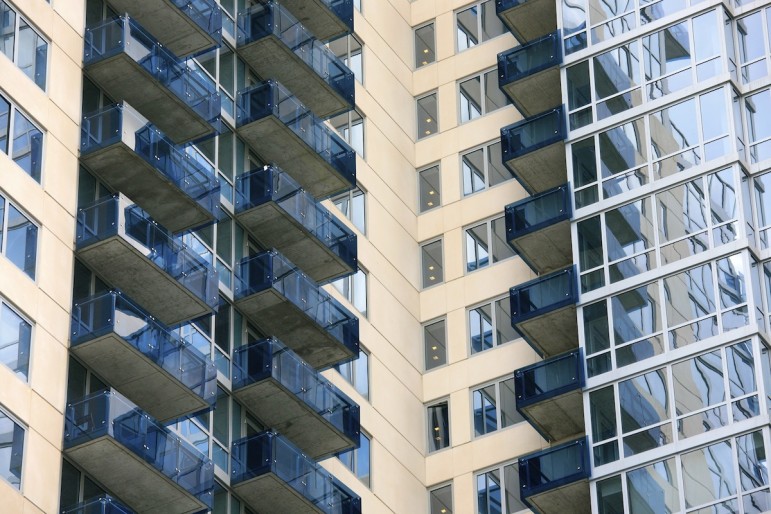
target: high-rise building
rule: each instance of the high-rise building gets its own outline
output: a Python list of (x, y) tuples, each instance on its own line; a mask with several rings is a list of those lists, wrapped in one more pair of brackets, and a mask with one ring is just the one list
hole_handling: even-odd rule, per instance
[(0, 325), (0, 513), (452, 514), (575, 513), (758, 513), (771, 511), (766, 445), (771, 445), (771, 252), (769, 245), (771, 171), (771, 9), (766, 2), (525, 0), (1, 0), (0, 120)]

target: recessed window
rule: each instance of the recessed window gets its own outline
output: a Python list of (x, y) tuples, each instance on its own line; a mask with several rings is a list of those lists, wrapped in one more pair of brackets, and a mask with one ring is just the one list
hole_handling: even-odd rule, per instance
[(418, 174), (419, 186), (419, 192), (420, 212), (428, 211), (441, 205), (441, 178), (439, 165), (435, 165), (420, 171)]
[(363, 84), (363, 45), (354, 35), (349, 35), (337, 39), (328, 43), (329, 48), (353, 73), (355, 78), (358, 82)]
[(475, 435), (480, 436), (511, 426), (524, 420), (516, 409), (516, 397), (513, 377), (508, 379), (476, 389), (472, 393), (472, 404)]
[(513, 178), (512, 173), (503, 165), (500, 142), (498, 141), (483, 147), (464, 153), (461, 158), (462, 179), (464, 196), (469, 195), (499, 184)]
[(369, 488), (371, 485), (371, 477), (370, 473), (371, 467), (371, 438), (362, 431), (360, 435), (360, 447), (355, 449), (338, 454), (338, 457), (346, 467), (352, 471), (357, 478)]
[(429, 64), (435, 62), (435, 39), (434, 24), (433, 22), (415, 29), (415, 35), (414, 39), (415, 43), (415, 67), (418, 68)]
[(421, 252), (422, 284), (423, 288), (429, 287), (443, 282), (443, 266), (442, 239), (421, 245)]
[(510, 102), (498, 86), (497, 70), (491, 70), (476, 76), (459, 82), (459, 94), (461, 123), (467, 122), (505, 106)]
[(334, 205), (345, 217), (351, 221), (354, 225), (362, 234), (366, 234), (365, 192), (357, 187), (350, 191), (332, 198), (331, 200)]
[(417, 99), (417, 107), (418, 129), (417, 140), (435, 134), (438, 130), (438, 116), (437, 95), (435, 92)]
[(0, 297), (0, 361), (14, 372), (21, 379), (27, 382), (30, 353), (32, 325), (7, 304), (4, 300)]
[(356, 152), (360, 157), (365, 158), (364, 127), (363, 116), (354, 110), (334, 117), (329, 120), (331, 124), (339, 134)]
[(506, 240), (506, 230), (504, 217), (500, 217), (466, 229), (466, 271), (471, 272), (516, 255), (514, 251), (508, 244)]
[(29, 175), (39, 183), (41, 179), (41, 173), (43, 142), (43, 133), (23, 114), (8, 101), (0, 95), (0, 151), (8, 155)]
[(453, 510), (452, 493), (452, 485), (449, 484), (444, 486), (434, 489), (429, 492), (430, 514), (452, 514)]
[(34, 281), (35, 275), (38, 231), (38, 227), (17, 208), (0, 195), (0, 252)]
[(369, 354), (361, 347), (358, 357), (353, 360), (336, 366), (337, 371), (349, 382), (361, 396), (369, 400)]
[(433, 452), (448, 447), (450, 442), (448, 403), (449, 402), (445, 401), (431, 406), (427, 407), (428, 419), (428, 451)]
[(446, 364), (447, 360), (446, 335), (446, 320), (442, 319), (428, 324), (423, 327), (424, 335), (425, 368), (427, 371)]
[(22, 472), (24, 441), (25, 434), (24, 429), (4, 412), (0, 409), (0, 453), (0, 476), (17, 489), (20, 489)]
[(457, 49), (460, 52), (493, 38), (506, 32), (504, 25), (497, 16), (495, 4), (495, 0), (487, 0), (475, 4), (461, 11), (456, 14)]
[(25, 19), (20, 16), (5, 2), (0, 2), (0, 31), (2, 35), (0, 39), (0, 51), (10, 59), (31, 79), (42, 89), (46, 88), (48, 43), (33, 29)]
[(331, 283), (365, 318), (367, 315), (367, 272), (360, 268), (355, 274), (336, 280)]
[(476, 475), (477, 514), (510, 513), (518, 512), (529, 508), (520, 500), (520, 484), (518, 470), (518, 463), (514, 462)]
[(517, 338), (517, 334), (511, 325), (510, 298), (506, 297), (469, 309), (469, 332), (471, 352), (476, 353), (488, 350)]

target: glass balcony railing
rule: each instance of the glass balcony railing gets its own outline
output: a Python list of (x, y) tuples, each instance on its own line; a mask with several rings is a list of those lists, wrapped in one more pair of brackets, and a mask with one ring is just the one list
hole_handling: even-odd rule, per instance
[(346, 180), (352, 189), (356, 184), (356, 158), (354, 150), (339, 136), (316, 117), (286, 89), (277, 82), (268, 80), (238, 92), (237, 125), (241, 127), (269, 116), (274, 116), (291, 130), (299, 138)]
[[(353, 72), (334, 54), (311, 34), (290, 12), (272, 0), (261, 4), (257, 4), (238, 14), (238, 34), (237, 41), (239, 46), (246, 45), (270, 36), (274, 36), (283, 43), (352, 107), (354, 106), (355, 82)], [(290, 75), (296, 76), (296, 71), (290, 71)], [(273, 74), (280, 80), (287, 80)]]
[(590, 474), (590, 468), (587, 442), (586, 437), (530, 454), (519, 459), (519, 475), (522, 499), (572, 483), (588, 479)]
[(529, 197), (510, 205), (505, 208), (505, 217), (508, 242), (528, 234), (569, 219), (572, 213), (568, 185), (566, 184), (554, 189)]
[(170, 233), (152, 220), (147, 213), (121, 195), (117, 194), (99, 200), (78, 210), (76, 232), (76, 245), (78, 250), (115, 236), (119, 236), (134, 243), (132, 246), (143, 253), (145, 257), (190, 291), (212, 309), (218, 305), (218, 276), (211, 264), (172, 237)]
[(512, 325), (569, 305), (574, 305), (578, 299), (575, 269), (570, 267), (533, 280), (510, 289)]
[(566, 135), (565, 131), (563, 111), (562, 107), (557, 108), (534, 116), (508, 126), (501, 129), (502, 154), (504, 163), (540, 149), (565, 139)]
[(120, 292), (110, 291), (78, 301), (73, 305), (71, 324), (71, 344), (73, 348), (109, 333), (115, 333), (148, 359), (155, 363), (209, 404), (213, 405), (216, 399), (216, 369), (214, 363), (184, 339), (160, 323)]
[(81, 155), (85, 156), (91, 153), (121, 142), (125, 144), (213, 216), (217, 214), (219, 208), (220, 186), (213, 167), (175, 144), (159, 130), (143, 118), (126, 104), (119, 103), (106, 106), (98, 111), (84, 116), (81, 126)]
[[(499, 53), (498, 58), (499, 85), (503, 90), (503, 86), (552, 67), (557, 66), (562, 62), (562, 58), (559, 34), (555, 32), (544, 37), (517, 47), (505, 52)], [(557, 79), (557, 87), (559, 87), (559, 79)]]
[(97, 497), (77, 504), (63, 510), (61, 514), (134, 514), (133, 511), (108, 495)]
[(276, 251), (267, 251), (242, 260), (237, 267), (235, 285), (235, 298), (238, 300), (271, 288), (294, 305), (337, 341), (357, 356), (359, 351), (359, 329), (358, 318), (308, 277), (294, 265)]
[(215, 0), (171, 0), (173, 5), (182, 11), (202, 29), (219, 43), (221, 38), (222, 20), (222, 14), (219, 6)]
[(273, 338), (260, 340), (239, 348), (234, 352), (233, 371), (233, 391), (272, 377), (348, 438), (354, 441), (357, 448), (360, 437), (360, 409), (358, 405), (327, 380), (297, 355), (279, 341)]
[(86, 28), (84, 38), (84, 68), (119, 54), (123, 53), (134, 61), (155, 80), (170, 91), (201, 118), (210, 123), (214, 123), (220, 115), (220, 98), (213, 80), (196, 67), (190, 66), (169, 51), (135, 21), (126, 15), (122, 17), (101, 22), (95, 26)]
[(321, 0), (331, 11), (335, 13), (338, 18), (343, 21), (348, 28), (350, 32), (354, 32), (354, 0)]
[(517, 409), (521, 409), (530, 405), (550, 399), (560, 395), (584, 387), (583, 361), (580, 349), (522, 368), (518, 369), (515, 373), (515, 384)]
[(358, 269), (357, 258), (357, 238), (355, 234), (319, 203), (286, 173), (274, 166), (267, 166), (262, 169), (257, 169), (236, 177), (236, 215), (268, 202), (274, 202), (335, 254), (351, 267), (354, 272)]
[[(361, 514), (361, 501), (359, 497), (323, 468), (305, 456), (291, 443), (276, 433), (267, 431), (233, 442), (232, 449), (231, 483), (235, 488), (241, 483), (269, 473), (273, 474), (320, 512), (327, 514)], [(274, 486), (275, 495), (279, 494)]]
[(94, 393), (67, 405), (65, 419), (64, 448), (71, 449), (106, 436), (112, 439), (188, 493), (210, 508), (213, 503), (214, 474), (213, 463), (193, 446), (166, 428), (112, 390), (105, 390)]

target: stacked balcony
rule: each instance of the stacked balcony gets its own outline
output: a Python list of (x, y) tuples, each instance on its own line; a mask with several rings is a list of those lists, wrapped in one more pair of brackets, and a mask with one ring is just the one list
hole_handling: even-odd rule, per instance
[(214, 363), (178, 335), (155, 320), (145, 311), (120, 292), (111, 291), (76, 301), (73, 307), (71, 325), (71, 352), (130, 400), (153, 417), (164, 422), (210, 408), (216, 400), (216, 369)]
[(557, 355), (578, 348), (578, 337), (575, 305), (578, 299), (578, 295), (575, 269), (570, 267), (511, 288), (510, 295), (512, 325), (533, 348), (536, 352), (545, 357)]
[(580, 350), (576, 350), (520, 369), (515, 372), (516, 407), (518, 411), (535, 427), (544, 438), (550, 441), (560, 441), (584, 432), (583, 400), (581, 391), (585, 384), (582, 355)]
[(219, 6), (215, 0), (110, 0), (110, 4), (117, 12), (126, 13), (135, 19), (151, 33), (157, 35), (160, 42), (174, 54), (182, 57), (199, 53), (221, 44), (222, 15)]
[(87, 76), (115, 101), (126, 101), (177, 144), (201, 139), (214, 133), (220, 114), (220, 99), (213, 81), (193, 63), (182, 61), (163, 46), (133, 19), (124, 15), (120, 18), (107, 20), (86, 30), (84, 40), (84, 70)]
[(130, 509), (108, 495), (103, 495), (77, 504), (62, 510), (62, 514), (135, 514)]
[(355, 234), (303, 189), (286, 173), (274, 166), (268, 166), (237, 177), (235, 210), (236, 218), (264, 247), (275, 248), (309, 275), (315, 282), (323, 283), (354, 273), (358, 270), (357, 257), (357, 238)]
[(552, 0), (496, 0), (496, 11), (498, 16), (518, 40), (522, 43), (536, 39), (555, 30), (557, 25), (556, 3)]
[(294, 179), (315, 198), (324, 198), (352, 189), (356, 184), (356, 156), (354, 150), (279, 83), (270, 80), (244, 89), (238, 93), (237, 120), (237, 131), (240, 137), (260, 154), (265, 161), (274, 163), (291, 174)]
[(220, 186), (212, 167), (194, 154), (179, 147), (126, 103), (118, 103), (84, 116), (81, 127), (81, 162), (98, 178), (113, 190), (122, 192), (137, 202), (159, 223), (174, 233), (191, 229), (215, 221), (219, 206)]
[(562, 60), (560, 35), (556, 32), (519, 46), (498, 55), (499, 86), (521, 113), (529, 117), (559, 106), (562, 103), (559, 66)]
[(353, 109), (355, 82), (353, 74), (343, 62), (339, 59), (320, 41), (315, 38), (294, 16), (275, 1), (271, 0), (251, 7), (238, 15), (238, 54), (260, 76), (275, 79), (287, 87), (301, 102), (322, 119)]
[(101, 484), (119, 497), (131, 509), (138, 514), (196, 513), (212, 507), (214, 481), (213, 463), (190, 444), (180, 438), (114, 391), (105, 389), (67, 405), (65, 417), (64, 455), (91, 476), (98, 477)]
[(323, 41), (334, 39), (354, 31), (354, 0), (282, 0), (281, 3), (316, 37)]
[(267, 431), (236, 441), (232, 444), (231, 459), (231, 486), (248, 507), (258, 512), (276, 513), (361, 514), (361, 500), (358, 496), (316, 463), (301, 453), (299, 449), (278, 434)]
[(521, 498), (532, 510), (545, 514), (558, 513), (591, 514), (590, 490), (588, 481), (590, 470), (588, 443), (586, 437), (575, 440), (521, 457), (519, 461), (519, 478), (521, 490)]
[(569, 186), (565, 184), (556, 188), (524, 199), (506, 207), (505, 214), (507, 241), (530, 267), (540, 274), (548, 273), (568, 266), (572, 261), (572, 250), (570, 224), (570, 218), (572, 214)]
[(210, 313), (218, 303), (218, 284), (217, 275), (211, 264), (173, 238), (168, 231), (156, 223), (141, 209), (122, 194), (117, 194), (100, 200), (78, 210), (76, 234), (76, 254), (79, 259), (105, 280), (125, 293), (141, 307), (163, 323), (169, 326)]
[(234, 355), (233, 389), (235, 397), (263, 422), (291, 440), (305, 454), (316, 460), (359, 446), (360, 432), (359, 406), (279, 341), (272, 338), (257, 341), (237, 349)]
[(349, 311), (292, 263), (276, 251), (267, 251), (247, 258), (239, 263), (236, 272), (235, 304), (248, 320), (265, 333), (277, 337), (310, 365), (316, 369), (328, 367), (357, 357), (359, 352), (359, 333), (358, 318)]

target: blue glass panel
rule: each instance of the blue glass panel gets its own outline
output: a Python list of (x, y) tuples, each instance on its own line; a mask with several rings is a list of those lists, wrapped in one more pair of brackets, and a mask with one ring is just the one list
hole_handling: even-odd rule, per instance
[(213, 36), (218, 46), (221, 40), (222, 20), (222, 16), (220, 8), (214, 0), (172, 0), (173, 4), (182, 11), (210, 36)]
[(14, 371), (19, 378), (25, 381), (28, 379), (32, 326), (18, 314), (6, 304), (0, 304), (0, 361)]
[(14, 121), (13, 140), (11, 156), (14, 161), (29, 175), (39, 183), (41, 178), (43, 143), (44, 136), (41, 130), (40, 130), (22, 114), (18, 110), (14, 109)]
[(590, 468), (587, 441), (585, 437), (577, 440), (569, 442), (524, 456), (519, 459), (519, 474), (521, 489), (521, 497), (525, 502), (527, 497), (588, 478), (590, 474)]
[(565, 139), (566, 135), (564, 124), (564, 116), (562, 106), (510, 125), (501, 129), (501, 141), (504, 164), (513, 159), (535, 151)]
[(126, 507), (116, 500), (108, 495), (104, 495), (72, 506), (63, 510), (61, 514), (134, 514), (134, 511)]
[(572, 212), (568, 184), (529, 197), (509, 205), (505, 208), (507, 239), (511, 242), (518, 238), (570, 218)]
[(583, 369), (583, 362), (581, 350), (576, 350), (520, 369), (515, 372), (515, 382), (517, 410), (525, 407), (583, 387), (585, 383)]
[(571, 267), (533, 280), (510, 289), (512, 324), (515, 325), (520, 322), (555, 310), (565, 306), (575, 304), (578, 298), (575, 269)]
[(559, 33), (556, 32), (501, 53), (498, 56), (498, 67), (499, 85), (503, 90), (503, 86), (539, 72), (548, 68), (559, 65), (562, 61)]
[(354, 4), (353, 0), (322, 0), (323, 3), (329, 7), (331, 11), (335, 13), (338, 18), (343, 21), (348, 28), (350, 32), (354, 32)]

